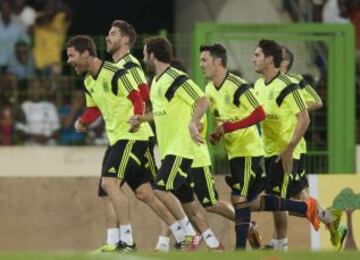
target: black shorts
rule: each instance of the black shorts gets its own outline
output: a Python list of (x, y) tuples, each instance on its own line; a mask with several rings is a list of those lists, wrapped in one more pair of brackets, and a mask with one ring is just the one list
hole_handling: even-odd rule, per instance
[(265, 169), (267, 177), (266, 193), (271, 194), (277, 195), (283, 198), (290, 198), (298, 194), (302, 190), (290, 183), (294, 182), (298, 173), (298, 166), (299, 160), (293, 158), (293, 170), (292, 174), (284, 174), (283, 167), (282, 169), (281, 161), (277, 162), (276, 161), (278, 157), (277, 155), (275, 156), (265, 158)]
[[(125, 181), (134, 192), (140, 185), (148, 182), (152, 182), (154, 178), (151, 168), (156, 168), (154, 161), (153, 162), (149, 149), (149, 143), (146, 141), (121, 140), (113, 145), (108, 147), (105, 153), (102, 165), (101, 177), (112, 177), (122, 179), (121, 185)], [(106, 191), (102, 187), (100, 178), (98, 196), (107, 196)]]
[(232, 185), (232, 195), (245, 197), (248, 201), (252, 201), (254, 199), (264, 190), (266, 181), (266, 175), (261, 166), (261, 162), (263, 157), (235, 157), (229, 161), (230, 165), (230, 169), (233, 182)]
[(192, 160), (190, 159), (180, 157), (173, 155), (166, 155), (164, 159), (161, 162), (161, 166), (155, 179), (154, 184), (154, 189), (162, 190), (167, 191), (175, 191), (179, 189), (183, 184), (190, 186), (191, 180), (191, 168)]
[(173, 190), (172, 193), (177, 197), (181, 204), (189, 203), (194, 201), (195, 200), (193, 188), (187, 183), (183, 183), (177, 190)]
[(308, 179), (306, 170), (305, 169), (305, 154), (301, 154), (298, 166), (298, 174), (300, 181), (301, 188), (304, 189), (309, 187)]
[(215, 187), (215, 181), (211, 173), (211, 171), (209, 166), (204, 166), (206, 167), (200, 167), (192, 168), (191, 172), (192, 176), (192, 180), (193, 182), (191, 186), (192, 186), (197, 197), (204, 208), (209, 207), (215, 205), (218, 201), (218, 194)]

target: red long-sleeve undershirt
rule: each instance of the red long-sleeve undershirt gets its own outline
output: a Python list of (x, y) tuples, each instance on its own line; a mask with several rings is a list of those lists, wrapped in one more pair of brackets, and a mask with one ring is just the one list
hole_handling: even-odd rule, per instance
[[(143, 114), (144, 110), (144, 101), (145, 101), (143, 97), (147, 98), (148, 101), (149, 97), (149, 89), (147, 85), (143, 84), (139, 86), (139, 91), (135, 91), (135, 90), (130, 93), (129, 94), (127, 98), (132, 102), (135, 115), (139, 115)], [(101, 114), (100, 110), (96, 107), (88, 107), (80, 118), (81, 123), (85, 125), (91, 124), (93, 122), (98, 118)]]
[(259, 106), (247, 117), (241, 120), (235, 121), (236, 122), (231, 122), (229, 121), (224, 123), (223, 126), (225, 133), (229, 133), (239, 129), (245, 128), (253, 125), (265, 119), (265, 112), (262, 107), (263, 106)]

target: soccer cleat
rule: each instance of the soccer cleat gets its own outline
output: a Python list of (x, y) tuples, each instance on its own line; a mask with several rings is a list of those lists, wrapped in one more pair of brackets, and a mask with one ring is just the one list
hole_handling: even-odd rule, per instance
[(184, 241), (178, 242), (175, 243), (174, 248), (179, 251), (186, 251), (187, 249), (187, 244), (185, 240)]
[(115, 252), (117, 249), (117, 245), (107, 244), (105, 244), (105, 245), (98, 249), (92, 252), (97, 253), (108, 253)]
[(320, 227), (320, 221), (318, 215), (317, 207), (317, 203), (315, 199), (311, 197), (310, 198), (305, 201), (305, 202), (307, 205), (306, 217), (312, 225), (316, 232), (317, 231), (318, 231)]
[(344, 225), (340, 224), (342, 225), (339, 225), (338, 232), (339, 232), (340, 242), (337, 246), (337, 248), (336, 246), (337, 251), (341, 251), (343, 244), (344, 241), (346, 237), (348, 230), (348, 228)]
[(214, 248), (210, 248), (209, 246), (209, 251), (216, 252), (224, 252), (225, 251), (225, 247), (219, 242), (219, 246)]
[(194, 236), (186, 236), (185, 239), (186, 244), (186, 248), (191, 251), (197, 250), (200, 245), (202, 241), (202, 236), (200, 235), (196, 235)]
[(117, 245), (116, 251), (119, 252), (126, 253), (130, 253), (136, 251), (136, 247), (135, 243), (132, 245), (130, 245), (122, 241), (119, 241), (119, 243)]
[(326, 225), (330, 233), (330, 238), (332, 245), (338, 248), (338, 247), (340, 243), (340, 232), (338, 231), (342, 217), (343, 213), (341, 210), (335, 209), (330, 209), (330, 212), (332, 216), (332, 221), (331, 223)]
[(261, 240), (262, 240), (258, 230), (258, 226), (255, 221), (251, 221), (248, 233), (247, 238), (252, 249), (257, 249), (261, 248)]
[(270, 244), (266, 244), (262, 249), (263, 250), (273, 250), (276, 248), (274, 246)]

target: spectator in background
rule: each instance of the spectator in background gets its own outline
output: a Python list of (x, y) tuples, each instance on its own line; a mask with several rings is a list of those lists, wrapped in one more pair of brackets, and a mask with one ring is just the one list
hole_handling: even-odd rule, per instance
[(10, 59), (7, 71), (12, 75), (16, 77), (17, 80), (21, 80), (29, 78), (34, 76), (35, 72), (34, 59), (32, 54), (30, 45), (26, 42), (24, 41), (20, 41), (15, 44), (15, 55)]
[(61, 125), (60, 133), (59, 144), (64, 145), (80, 145), (85, 144), (86, 137), (84, 133), (80, 133), (75, 130), (74, 125), (76, 119), (82, 115), (84, 111), (85, 104), (84, 95), (81, 90), (77, 90), (71, 94), (69, 98), (68, 102), (63, 105), (59, 110)]
[(27, 91), (27, 79), (33, 77), (35, 74), (35, 69), (34, 60), (31, 49), (30, 45), (26, 42), (22, 41), (18, 41), (15, 46), (15, 55), (10, 59), (9, 64), (7, 70), (8, 73), (13, 76), (17, 83), (17, 88), (20, 100), (23, 101), (26, 95)]
[(11, 6), (9, 0), (1, 0), (0, 3), (0, 70), (4, 71), (4, 68), (6, 68), (10, 59), (14, 54), (14, 47), (17, 42), (22, 40), (28, 42), (30, 42), (29, 38), (25, 31), (23, 26), (18, 22), (12, 14)]
[(321, 12), (321, 21), (325, 23), (349, 23), (350, 21), (347, 15), (344, 11), (344, 7), (342, 3), (343, 0), (313, 0), (314, 5), (318, 12)]
[(1, 102), (0, 111), (0, 145), (13, 145), (14, 143), (14, 115), (11, 103), (7, 102)]
[(0, 74), (0, 104), (6, 103), (15, 104), (17, 101), (18, 94), (16, 82), (15, 78), (5, 71), (4, 70), (1, 76)]
[(46, 101), (45, 96), (46, 91), (45, 89), (44, 82), (38, 78), (30, 79), (28, 91), (29, 100), (25, 101), (21, 104), (21, 108), (23, 115), (23, 122), (18, 122), (15, 129), (22, 133), (24, 139), (26, 144), (41, 144), (39, 145), (56, 144), (55, 138), (60, 127), (59, 118), (57, 110), (54, 104)]
[(32, 30), (33, 26), (35, 23), (36, 15), (36, 11), (31, 7), (27, 5), (26, 4), (26, 0), (13, 0), (13, 9), (14, 15), (23, 26), (26, 32), (30, 35), (31, 35)]
[(60, 0), (46, 0), (44, 3), (44, 8), (43, 12), (39, 14), (34, 27), (34, 50), (35, 64), (41, 75), (46, 76), (57, 75), (61, 74), (62, 67), (61, 63), (62, 57), (62, 52), (67, 31), (70, 24), (70, 10), (64, 2)]

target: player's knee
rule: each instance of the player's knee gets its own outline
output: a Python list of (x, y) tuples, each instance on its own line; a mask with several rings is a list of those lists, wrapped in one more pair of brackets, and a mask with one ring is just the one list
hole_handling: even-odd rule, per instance
[(231, 199), (232, 205), (233, 203), (234, 208), (240, 208), (247, 207), (248, 205), (247, 199), (245, 197), (241, 196), (232, 196)]
[(116, 183), (116, 179), (110, 178), (103, 178), (102, 181), (101, 185), (103, 189), (107, 192), (111, 191), (113, 189), (118, 187)]
[(209, 204), (203, 204), (202, 202), (202, 205), (208, 213), (209, 212), (217, 212), (217, 210), (219, 206), (218, 207), (218, 202)]
[(309, 198), (309, 195), (304, 189), (302, 190), (295, 196), (293, 197), (296, 199), (305, 201), (306, 200)]
[(154, 199), (154, 195), (155, 196), (153, 191), (151, 190), (139, 190), (139, 191), (137, 190), (135, 194), (137, 199), (145, 203), (147, 203)]

